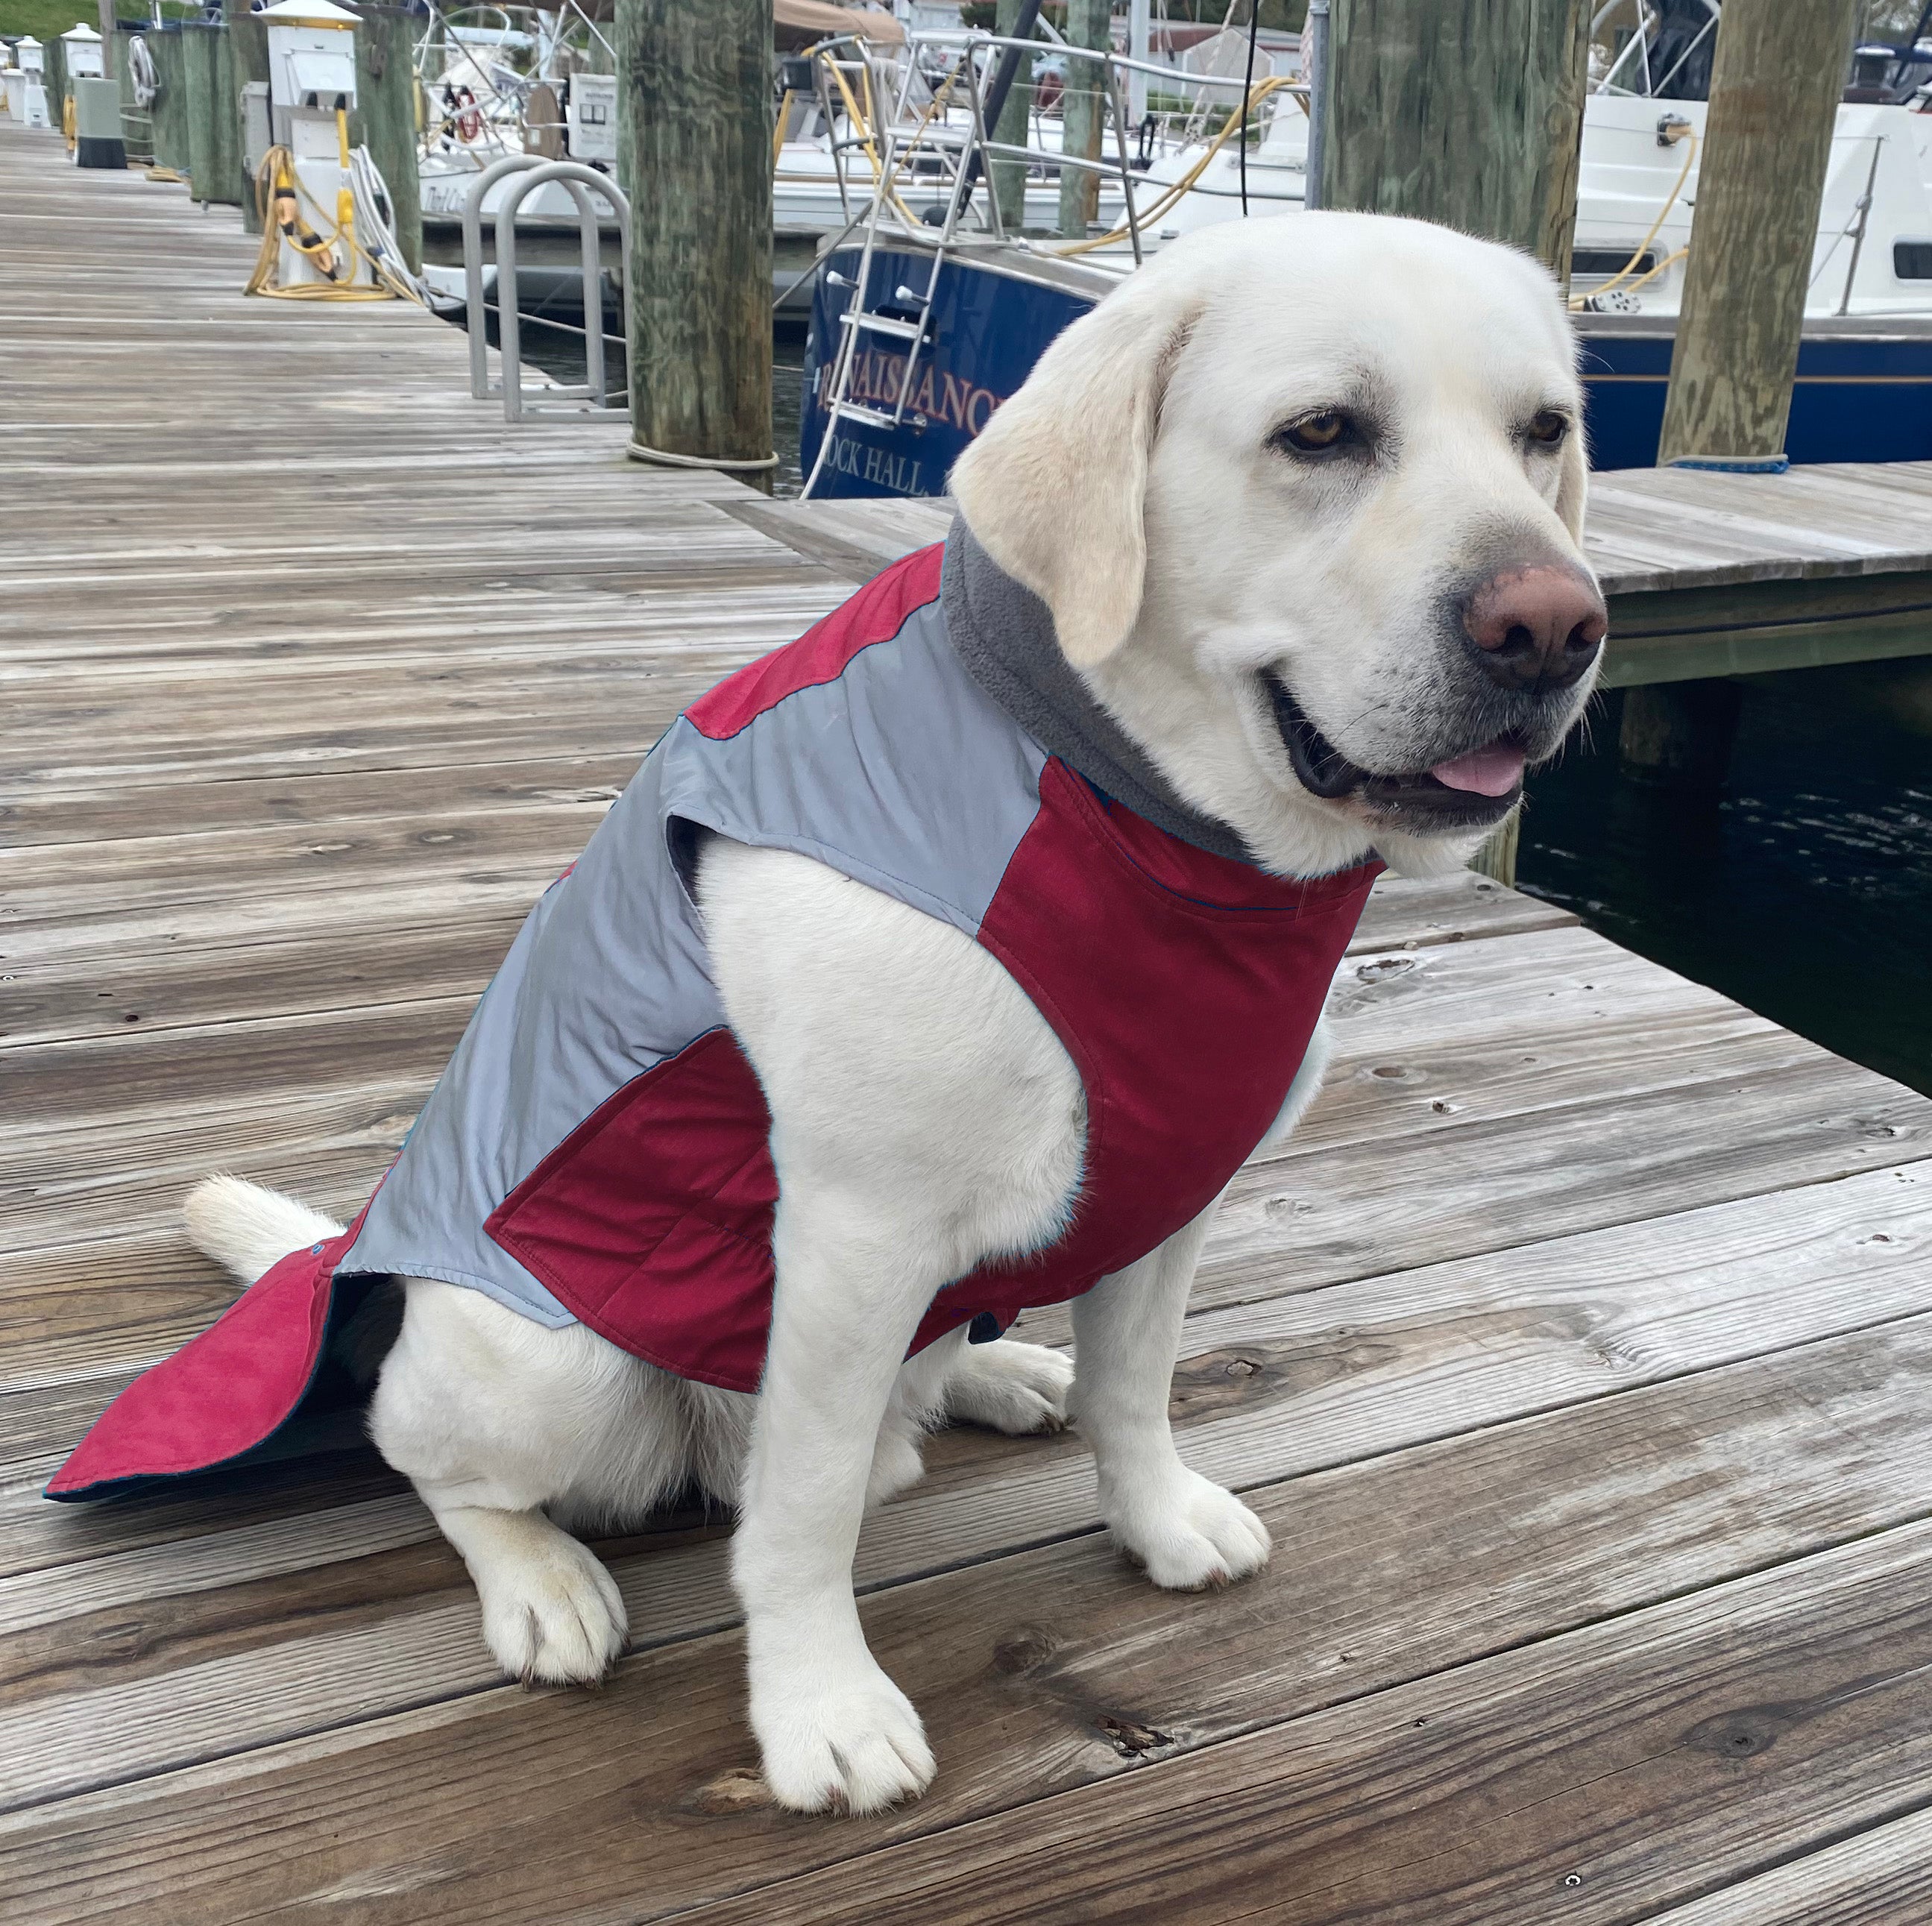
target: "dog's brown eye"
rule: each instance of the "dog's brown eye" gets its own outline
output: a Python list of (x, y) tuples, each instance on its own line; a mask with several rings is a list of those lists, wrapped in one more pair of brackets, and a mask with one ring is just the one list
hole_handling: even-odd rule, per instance
[(1538, 412), (1530, 422), (1528, 432), (1531, 440), (1543, 446), (1553, 447), (1561, 443), (1569, 432), (1570, 424), (1567, 416), (1557, 410), (1545, 410)]
[(1320, 453), (1336, 447), (1350, 437), (1353, 424), (1350, 417), (1341, 410), (1328, 409), (1289, 423), (1277, 431), (1276, 441), (1302, 452)]
[(1274, 430), (1274, 441), (1277, 448), (1292, 448), (1298, 454), (1326, 454), (1362, 441), (1362, 433), (1354, 417), (1338, 407), (1325, 407), (1318, 412)]

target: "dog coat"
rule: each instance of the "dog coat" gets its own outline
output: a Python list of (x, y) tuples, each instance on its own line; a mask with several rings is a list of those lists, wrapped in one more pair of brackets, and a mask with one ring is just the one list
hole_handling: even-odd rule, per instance
[(1378, 865), (1310, 880), (1281, 880), (1246, 861), (1226, 827), (1192, 816), (1085, 693), (1055, 647), (1045, 607), (994, 569), (961, 525), (949, 540), (891, 567), (798, 640), (746, 667), (694, 703), (660, 740), (575, 863), (532, 909), (387, 1177), (347, 1232), (284, 1258), (206, 1330), (118, 1397), (48, 1486), (50, 1496), (78, 1498), (230, 1462), (268, 1440), (316, 1382), (332, 1321), (372, 1276), (416, 1275), (472, 1288), (548, 1327), (578, 1322), (668, 1372), (740, 1392), (758, 1388), (770, 1318), (776, 1176), (760, 1085), (728, 1024), (710, 969), (693, 880), (701, 833), (800, 852), (958, 929), (999, 961), (1058, 1036), (1082, 1078), (1088, 1126), (1081, 1181), (1063, 1234), (1037, 1256), (983, 1265), (936, 1294), (914, 1340), (915, 1352), (964, 1323), (990, 1336), (1026, 1307), (1070, 1299), (1152, 1250), (1211, 1203), (1279, 1115)]

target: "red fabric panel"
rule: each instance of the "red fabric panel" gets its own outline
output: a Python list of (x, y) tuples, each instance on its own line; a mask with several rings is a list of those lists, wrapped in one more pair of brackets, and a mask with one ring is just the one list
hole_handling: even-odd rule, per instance
[(1015, 854), (980, 937), (1028, 991), (1076, 1059), (1088, 1096), (1089, 1133), (1082, 1197), (1067, 1234), (1037, 1258), (985, 1268), (942, 1293), (920, 1330), (920, 1345), (982, 1311), (1006, 1323), (1023, 1308), (1070, 1298), (1151, 1250), (1208, 1205), (1272, 1125), (1305, 1053), (1331, 981), (1380, 866), (1376, 863), (1313, 882), (1286, 881), (1185, 845), (1094, 793), (1056, 758), (1042, 772), (1042, 811)]
[(103, 1489), (130, 1479), (173, 1475), (212, 1468), (263, 1443), (292, 1414), (308, 1388), (322, 1353), (332, 1292), (331, 1272), (354, 1239), (356, 1226), (339, 1238), (284, 1257), (244, 1292), (211, 1328), (134, 1382), (112, 1402), (45, 1490), (50, 1498), (101, 1496)]
[(490, 1218), (486, 1228), (496, 1241), (542, 1280), (576, 1317), (622, 1348), (680, 1375), (732, 1390), (755, 1390), (762, 1366), (772, 1300), (771, 1227), (778, 1187), (768, 1149), (769, 1114), (754, 1074), (729, 1031), (711, 1030), (615, 1093), (530, 1174)]
[(892, 566), (796, 640), (748, 664), (692, 704), (684, 714), (701, 734), (717, 740), (734, 734), (785, 697), (806, 688), (836, 680), (861, 650), (896, 637), (913, 611), (938, 598), (944, 544), (916, 552)]

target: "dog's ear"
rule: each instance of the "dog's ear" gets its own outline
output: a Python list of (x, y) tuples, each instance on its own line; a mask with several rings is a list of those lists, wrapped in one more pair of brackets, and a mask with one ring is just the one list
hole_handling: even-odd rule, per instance
[(1588, 491), (1588, 454), (1582, 430), (1580, 424), (1568, 436), (1564, 444), (1556, 510), (1572, 539), (1580, 550), (1582, 545)]
[(1168, 374), (1198, 310), (1201, 298), (1155, 273), (1132, 278), (1059, 336), (952, 470), (950, 487), (971, 530), (995, 563), (1047, 603), (1063, 652), (1077, 668), (1101, 662), (1124, 642), (1139, 613), (1146, 560), (1144, 502), (1149, 462)]

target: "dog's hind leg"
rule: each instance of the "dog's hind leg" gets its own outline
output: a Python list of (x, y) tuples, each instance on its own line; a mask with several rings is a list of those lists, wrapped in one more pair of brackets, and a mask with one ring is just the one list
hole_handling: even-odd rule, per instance
[(636, 1519), (684, 1480), (691, 1467), (690, 1427), (674, 1381), (578, 1324), (551, 1330), (497, 1305), (479, 1292), (427, 1280), (410, 1279), (402, 1334), (384, 1364), (370, 1411), (370, 1432), (386, 1461), (409, 1477), (468, 1567), (482, 1601), (484, 1641), (505, 1672), (526, 1682), (594, 1683), (620, 1653), (628, 1626), (617, 1584), (592, 1552), (548, 1514), (614, 1524)]
[(977, 1345), (967, 1341), (961, 1332), (944, 1386), (944, 1413), (948, 1419), (974, 1424), (1016, 1436), (1061, 1430), (1068, 1423), (1068, 1399), (1076, 1374), (1073, 1360), (1051, 1347), (1003, 1337)]

